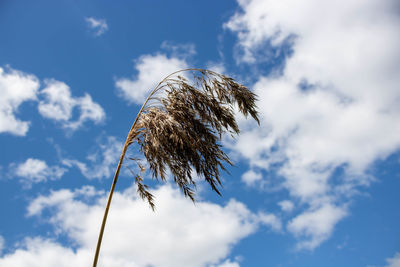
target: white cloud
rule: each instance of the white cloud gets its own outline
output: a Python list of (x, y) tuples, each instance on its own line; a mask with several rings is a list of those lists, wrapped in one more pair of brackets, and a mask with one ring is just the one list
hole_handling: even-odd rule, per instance
[[(51, 79), (45, 81), (46, 87), (39, 92), (40, 82), (34, 75), (27, 74), (10, 68), (6, 71), (0, 67), (0, 93), (2, 97), (0, 100), (0, 133), (7, 132), (16, 135), (25, 136), (29, 128), (30, 122), (17, 119), (15, 115), (18, 111), (19, 106), (24, 102), (29, 100), (38, 101), (38, 97), (40, 98), (38, 107), (39, 113), (44, 117), (62, 122), (64, 127), (70, 129), (75, 130), (83, 125), (86, 121), (91, 120), (97, 123), (103, 121), (105, 117), (105, 113), (101, 106), (93, 101), (90, 95), (86, 94), (79, 98), (71, 96), (70, 88), (65, 83)], [(80, 111), (79, 118), (73, 120), (73, 112), (76, 107)]]
[(284, 212), (291, 212), (294, 208), (294, 203), (292, 201), (288, 200), (284, 200), (279, 202), (278, 203), (278, 204)]
[(387, 262), (389, 264), (385, 266), (388, 267), (400, 267), (400, 253), (397, 253), (391, 258), (386, 259)]
[(52, 80), (46, 82), (47, 87), (41, 90), (41, 94), (45, 97), (46, 101), (41, 101), (38, 108), (41, 115), (47, 118), (58, 120), (62, 120), (66, 121), (70, 119), (72, 115), (72, 110), (76, 104), (74, 100), (71, 96), (70, 88), (64, 83)]
[(118, 141), (115, 137), (110, 136), (103, 140), (98, 140), (96, 145), (97, 149), (95, 151), (88, 155), (89, 164), (83, 162), (78, 160), (72, 159), (65, 159), (61, 162), (68, 167), (76, 166), (86, 178), (90, 179), (97, 178), (97, 179), (110, 177), (112, 175), (117, 164), (122, 150), (122, 143)]
[(138, 72), (137, 76), (132, 79), (124, 78), (120, 78), (116, 80), (115, 85), (119, 91), (121, 96), (129, 102), (141, 105), (145, 100), (148, 95), (160, 81), (168, 75), (178, 70), (187, 68), (188, 66), (184, 59), (176, 57), (169, 57), (164, 54), (158, 54), (154, 55), (142, 55), (135, 63), (135, 68)]
[(340, 220), (347, 215), (346, 208), (342, 207), (337, 207), (330, 204), (326, 204), (314, 210), (304, 212), (293, 219), (289, 222), (288, 226), (288, 230), (297, 236), (301, 237), (305, 237), (305, 239), (298, 243), (298, 249), (308, 249), (312, 250), (319, 245), (324, 241), (329, 238), (333, 231), (335, 224)]
[(1, 94), (0, 103), (0, 133), (9, 133), (20, 136), (25, 136), (29, 128), (30, 122), (19, 120), (16, 116), (19, 107), (23, 102), (31, 100), (36, 100), (36, 95), (40, 85), (38, 79), (34, 76), (9, 68), (6, 70), (0, 67), (0, 96)]
[[(287, 45), (292, 47), (292, 55), (287, 58), (281, 75), (274, 74), (269, 77), (259, 77), (253, 88), (260, 98), (261, 128), (250, 128), (240, 136), (233, 147), (250, 161), (250, 166), (276, 171), (277, 175), (284, 178), (283, 184), (289, 191), (290, 195), (304, 204), (310, 205), (308, 209), (288, 224), (293, 233), (301, 232), (303, 237), (312, 238), (300, 243), (303, 248), (314, 248), (329, 236), (334, 226), (344, 215), (346, 209), (340, 208), (340, 204), (358, 185), (367, 185), (372, 181), (367, 169), (377, 160), (383, 159), (400, 148), (400, 89), (400, 56), (398, 52), (400, 19), (394, 7), (397, 1), (363, 0), (321, 2), (317, 0), (286, 0), (282, 1), (262, 0), (238, 0), (241, 9), (224, 25), (237, 34), (242, 53), (241, 62), (257, 63), (259, 52), (271, 46), (279, 49)], [(336, 215), (325, 221), (325, 228), (306, 227), (303, 221), (319, 221), (319, 215), (329, 209)], [(333, 181), (331, 177), (337, 170), (343, 170), (343, 174)]]
[[(206, 202), (198, 202), (195, 206), (178, 191), (166, 185), (154, 191), (157, 208), (155, 213), (151, 211), (147, 203), (136, 197), (135, 187), (130, 188), (122, 193), (117, 192), (114, 196), (105, 233), (99, 262), (100, 266), (148, 266), (169, 267), (190, 266), (194, 267), (214, 265), (219, 266), (239, 266), (238, 264), (227, 259), (232, 247), (242, 239), (255, 232), (261, 223), (258, 215), (254, 214), (238, 201), (231, 200), (224, 206)], [(31, 203), (28, 209), (28, 216), (39, 216), (46, 219), (55, 227), (57, 232), (67, 235), (75, 249), (64, 246), (55, 241), (42, 239), (38, 237), (28, 239), (13, 252), (0, 258), (0, 266), (68, 266), (88, 266), (91, 262), (106, 199), (103, 192), (98, 192), (92, 187), (85, 187), (79, 190), (71, 191), (66, 189), (52, 192), (47, 196), (40, 196)], [(51, 211), (49, 217), (42, 212), (49, 209)], [(81, 200), (84, 196), (88, 201)]]
[(210, 61), (209, 63), (208, 61), (206, 68), (215, 72), (222, 74), (226, 74), (226, 70), (225, 66), (223, 62), (214, 62)]
[(11, 175), (18, 176), (20, 180), (25, 186), (30, 187), (35, 183), (45, 182), (48, 180), (55, 180), (60, 179), (67, 170), (58, 166), (48, 166), (46, 162), (42, 160), (33, 158), (28, 158), (25, 162), (18, 164), (11, 164), (10, 167), (11, 171)]
[(185, 59), (195, 55), (196, 54), (196, 50), (195, 45), (191, 43), (183, 44), (176, 43), (169, 41), (163, 41), (161, 45), (161, 48), (169, 52), (173, 58), (178, 58)]
[(270, 213), (259, 213), (258, 216), (258, 220), (261, 224), (269, 226), (272, 230), (276, 232), (280, 232), (282, 229), (282, 223), (280, 219), (275, 215)]
[[(62, 82), (54, 80), (45, 80), (46, 87), (39, 93), (44, 96), (44, 100), (41, 100), (38, 107), (39, 113), (44, 117), (58, 121), (62, 123), (63, 127), (74, 130), (82, 126), (85, 122), (90, 120), (98, 123), (104, 120), (105, 116), (105, 112), (99, 104), (93, 101), (90, 95), (86, 94), (82, 97), (75, 97), (71, 96), (71, 92), (69, 86)], [(79, 118), (73, 121), (73, 112), (76, 107), (80, 111)]]
[(241, 178), (244, 183), (248, 186), (250, 186), (254, 185), (257, 181), (261, 181), (262, 180), (262, 176), (261, 173), (253, 171), (254, 170), (249, 170), (243, 174)]
[(32, 267), (47, 266), (58, 266), (62, 267), (75, 266), (88, 266), (91, 264), (90, 260), (92, 256), (90, 251), (80, 251), (79, 253), (75, 253), (73, 249), (64, 247), (62, 245), (51, 240), (46, 240), (39, 238), (27, 238), (13, 254), (7, 254), (0, 258), (0, 267), (17, 266), (28, 266)]
[(2, 255), (2, 250), (3, 252), (5, 242), (3, 237), (0, 235), (0, 255)]
[(84, 19), (87, 23), (90, 29), (93, 30), (96, 36), (99, 36), (105, 33), (108, 29), (108, 25), (105, 19), (96, 19), (92, 17), (88, 17)]
[(228, 259), (229, 260), (227, 260), (221, 264), (217, 265), (213, 265), (210, 267), (240, 267), (239, 263), (237, 262), (233, 262)]

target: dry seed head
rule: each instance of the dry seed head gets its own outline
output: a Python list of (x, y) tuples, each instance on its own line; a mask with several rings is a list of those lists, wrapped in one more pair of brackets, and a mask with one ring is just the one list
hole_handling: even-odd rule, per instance
[[(234, 105), (238, 106), (239, 111), (247, 117), (249, 115), (259, 123), (256, 101), (256, 95), (246, 87), (238, 83), (231, 78), (208, 70), (190, 69), (181, 71), (191, 72), (193, 76), (191, 82), (187, 79), (180, 76), (169, 76), (160, 83), (153, 91), (143, 106), (128, 137), (129, 144), (137, 143), (148, 162), (154, 179), (166, 180), (166, 172), (169, 168), (175, 182), (181, 189), (185, 195), (194, 201), (195, 182), (192, 176), (192, 171), (209, 183), (212, 189), (220, 195), (219, 189), (221, 186), (220, 170), (225, 170), (224, 163), (232, 164), (228, 157), (222, 150), (220, 142), (223, 133), (228, 132), (233, 135), (240, 133), (234, 114)], [(148, 201), (154, 210), (153, 196), (149, 193), (148, 186), (143, 183), (143, 178), (137, 175), (135, 180), (138, 186), (138, 192), (140, 196)], [(162, 98), (151, 98), (161, 90), (165, 90)]]

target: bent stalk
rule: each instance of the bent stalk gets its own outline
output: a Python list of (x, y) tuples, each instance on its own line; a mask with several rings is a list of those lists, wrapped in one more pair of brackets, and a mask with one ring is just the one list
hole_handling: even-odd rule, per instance
[(113, 180), (111, 188), (109, 193), (107, 202), (99, 234), (93, 263), (93, 267), (97, 267), (97, 264), (99, 256), (102, 240), (107, 219), (109, 210), (111, 203), (116, 184), (119, 176), (120, 171), (127, 149), (130, 143), (130, 139), (135, 129), (136, 124), (143, 110), (150, 99), (158, 90), (161, 84), (165, 81), (170, 77), (180, 72), (189, 71), (193, 70), (194, 71), (201, 71), (201, 69), (189, 68), (191, 69), (185, 69), (174, 72), (164, 78), (153, 90), (149, 95), (142, 106), (128, 134), (122, 150), (122, 151), (116, 170)]
[[(101, 226), (92, 267), (97, 267), (103, 235), (113, 195), (120, 171), (127, 149), (136, 140), (149, 163), (154, 178), (166, 181), (165, 173), (166, 167), (171, 170), (175, 182), (182, 190), (185, 195), (194, 201), (194, 192), (191, 186), (195, 187), (195, 182), (192, 178), (191, 173), (193, 169), (208, 182), (214, 191), (220, 194), (217, 187), (221, 185), (219, 169), (225, 170), (222, 163), (232, 164), (217, 142), (221, 139), (222, 133), (227, 131), (233, 134), (238, 134), (239, 130), (234, 115), (233, 103), (237, 103), (240, 112), (246, 116), (250, 115), (259, 123), (255, 102), (257, 96), (244, 86), (236, 83), (233, 79), (209, 70), (190, 68), (174, 72), (166, 77), (152, 90), (139, 111), (125, 141), (109, 194)], [(139, 194), (143, 199), (147, 199), (150, 205), (154, 209), (153, 197), (147, 186), (142, 183), (143, 179), (139, 174), (136, 178)], [(193, 86), (189, 85), (186, 79), (178, 75), (177, 79), (169, 78), (179, 72), (191, 71), (201, 73), (201, 75), (195, 76), (198, 85)], [(166, 90), (168, 96), (162, 99), (152, 98), (160, 90)], [(148, 101), (158, 99), (160, 107), (147, 107)]]

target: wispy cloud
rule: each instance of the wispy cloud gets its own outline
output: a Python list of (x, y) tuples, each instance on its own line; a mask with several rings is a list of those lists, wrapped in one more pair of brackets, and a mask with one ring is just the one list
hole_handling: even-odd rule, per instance
[(96, 19), (92, 17), (86, 17), (85, 20), (87, 23), (90, 29), (93, 30), (96, 36), (99, 36), (105, 33), (108, 29), (108, 25), (105, 19)]
[(4, 243), (4, 239), (0, 234), (0, 255), (1, 255), (4, 248), (5, 242)]
[(305, 212), (299, 215), (289, 222), (288, 226), (288, 230), (296, 236), (299, 237), (305, 237), (305, 239), (301, 241), (297, 244), (297, 249), (307, 249), (311, 250), (315, 248), (319, 245), (324, 241), (330, 237), (337, 222), (347, 215), (347, 212), (341, 207), (337, 207), (330, 204), (326, 204), (316, 209)]
[(14, 163), (10, 164), (10, 171), (9, 175), (12, 177), (18, 178), (23, 185), (29, 188), (35, 183), (45, 182), (49, 180), (56, 180), (61, 178), (67, 170), (67, 169), (57, 166), (50, 166), (43, 160), (32, 158), (28, 158), (26, 161), (18, 164)]
[(279, 202), (278, 203), (278, 204), (282, 210), (282, 211), (287, 212), (291, 212), (294, 208), (294, 203), (292, 201), (288, 200), (284, 200)]
[(386, 260), (388, 264), (388, 265), (385, 266), (388, 267), (400, 267), (400, 252), (397, 253), (391, 258), (386, 259)]
[(189, 58), (197, 53), (196, 50), (195, 45), (192, 43), (181, 44), (172, 42), (170, 41), (163, 41), (161, 45), (161, 48), (170, 53), (171, 56), (177, 58), (181, 58), (185, 59)]
[(122, 142), (118, 141), (114, 136), (110, 136), (103, 140), (98, 139), (96, 145), (97, 149), (86, 158), (89, 160), (84, 162), (79, 160), (73, 159), (63, 159), (62, 162), (65, 166), (70, 168), (74, 166), (78, 168), (85, 177), (89, 179), (94, 179), (109, 178), (113, 173), (113, 169), (116, 165), (118, 161), (122, 148)]

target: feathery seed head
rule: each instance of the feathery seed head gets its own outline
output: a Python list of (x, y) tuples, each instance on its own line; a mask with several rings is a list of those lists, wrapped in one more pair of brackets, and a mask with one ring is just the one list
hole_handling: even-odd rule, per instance
[[(221, 186), (220, 170), (225, 170), (224, 163), (232, 164), (228, 157), (222, 150), (220, 142), (223, 133), (228, 132), (232, 134), (239, 134), (239, 129), (234, 114), (234, 105), (238, 106), (239, 111), (246, 116), (250, 115), (259, 124), (258, 114), (256, 104), (256, 95), (243, 85), (239, 84), (230, 77), (207, 70), (191, 69), (182, 71), (191, 71), (194, 77), (191, 81), (178, 75), (165, 78), (153, 91), (143, 106), (128, 137), (129, 145), (136, 142), (149, 163), (149, 167), (155, 179), (166, 180), (166, 170), (170, 170), (174, 180), (186, 196), (194, 200), (195, 181), (192, 176), (192, 171), (209, 183), (212, 189), (220, 195), (219, 188)], [(137, 175), (135, 180), (138, 186), (139, 195), (148, 201), (154, 210), (153, 196), (149, 193), (147, 185), (143, 184), (143, 178)], [(155, 98), (155, 94), (163, 89), (164, 93), (163, 98)]]

